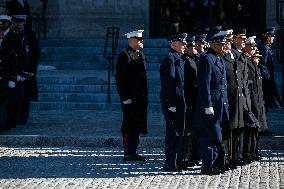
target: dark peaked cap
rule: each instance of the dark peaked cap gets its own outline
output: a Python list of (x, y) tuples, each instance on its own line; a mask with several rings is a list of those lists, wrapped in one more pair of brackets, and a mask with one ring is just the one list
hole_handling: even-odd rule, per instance
[(187, 44), (187, 43), (186, 39), (188, 34), (186, 33), (178, 33), (180, 34), (175, 34), (169, 37), (169, 42), (172, 43), (176, 41), (177, 41)]
[(263, 34), (265, 34), (269, 36), (275, 36), (275, 27), (271, 27), (266, 29), (263, 31)]
[(246, 29), (241, 29), (234, 32), (234, 38), (239, 38), (246, 39)]

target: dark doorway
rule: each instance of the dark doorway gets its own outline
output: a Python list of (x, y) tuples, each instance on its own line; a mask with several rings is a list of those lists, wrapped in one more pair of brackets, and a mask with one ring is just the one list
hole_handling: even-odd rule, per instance
[(226, 30), (231, 28), (235, 29), (246, 28), (250, 34), (255, 34), (265, 27), (266, 11), (265, 0), (150, 0), (150, 5), (151, 9), (150, 16), (150, 38), (168, 37), (171, 34), (177, 32), (186, 32), (191, 33), (200, 30), (213, 27), (221, 24)]

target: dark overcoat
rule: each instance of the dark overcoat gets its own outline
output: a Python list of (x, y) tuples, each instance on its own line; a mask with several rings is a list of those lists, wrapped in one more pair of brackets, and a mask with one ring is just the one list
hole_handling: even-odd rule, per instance
[(251, 81), (249, 86), (251, 99), (251, 109), (253, 113), (259, 121), (260, 127), (259, 131), (263, 131), (267, 129), (267, 119), (265, 111), (264, 101), (263, 99), (262, 80), (262, 76), (260, 70), (257, 65), (257, 64), (255, 64), (252, 60), (248, 61), (248, 68), (249, 72), (248, 73), (249, 77), (249, 81)]
[(24, 33), (27, 43), (26, 42), (26, 47), (28, 51), (28, 63), (24, 70), (24, 71), (27, 75), (26, 76), (27, 78), (24, 83), (25, 88), (24, 90), (25, 94), (24, 95), (25, 99), (32, 101), (38, 101), (38, 91), (37, 80), (36, 76), (38, 64), (39, 64), (40, 52), (37, 38), (35, 32), (34, 32), (30, 30), (26, 30)]
[[(184, 92), (184, 61), (178, 53), (174, 49), (170, 49), (169, 53), (164, 59), (161, 64), (160, 68), (161, 90), (160, 96), (161, 96), (162, 111), (164, 113), (167, 124), (170, 124), (179, 135), (183, 137), (185, 129), (185, 114), (186, 108)], [(171, 107), (176, 107), (176, 113), (172, 113), (167, 109)]]
[(198, 70), (197, 65), (197, 58), (195, 57), (193, 57), (187, 54), (185, 54), (183, 58), (184, 58), (185, 62), (184, 70), (184, 89), (185, 93), (186, 109), (186, 127), (188, 127), (189, 131), (191, 130), (193, 114), (195, 110), (196, 101), (198, 93), (198, 89), (197, 70)]
[[(14, 81), (16, 84), (17, 86), (16, 78), (18, 71), (18, 59), (17, 54), (18, 56), (18, 51), (17, 49), (19, 48), (16, 34), (11, 30), (4, 36), (1, 47), (4, 49), (15, 49), (13, 50), (16, 54), (16, 59), (12, 58), (13, 59), (9, 60), (9, 65), (6, 72), (10, 74), (7, 74), (7, 81)], [(17, 93), (16, 88), (8, 88), (7, 91), (8, 96), (7, 97), (14, 100), (17, 96)], [(13, 52), (11, 55), (12, 56)], [(7, 84), (8, 86), (8, 83)]]
[(248, 76), (249, 78), (248, 71), (248, 62), (249, 60), (247, 56), (243, 53), (235, 49), (232, 49), (232, 52), (237, 62), (241, 67), (241, 78), (242, 84), (243, 102), (243, 107), (244, 115), (243, 113), (244, 122), (244, 126), (253, 127), (259, 127), (259, 123), (256, 117), (253, 113), (251, 109), (251, 98), (249, 86), (250, 82)]
[(275, 81), (274, 75), (274, 71), (275, 59), (270, 45), (266, 44), (264, 44), (259, 47), (260, 54), (262, 55), (259, 65), (263, 80), (263, 94), (266, 108), (274, 108), (283, 107), (277, 88)]
[(233, 129), (240, 128), (244, 127), (243, 114), (243, 108), (244, 98), (242, 90), (243, 85), (242, 84), (242, 68), (243, 70), (241, 63), (231, 57), (229, 53), (228, 53), (224, 55), (224, 60), (226, 68), (227, 84), (227, 88), (229, 107), (229, 115), (230, 113), (229, 121), (228, 123), (231, 130)]
[[(148, 96), (147, 77), (146, 73), (145, 64), (146, 64), (144, 54), (140, 51), (136, 51), (129, 47), (126, 49), (122, 50), (118, 57), (116, 67), (116, 76), (115, 76), (117, 88), (120, 98), (123, 114), (122, 132), (136, 132), (146, 134), (147, 132), (147, 116)], [(128, 99), (131, 99), (132, 103), (127, 105), (122, 103), (124, 101)]]
[(16, 52), (15, 50), (14, 43), (12, 43), (15, 39), (12, 33), (9, 32), (4, 38), (0, 46), (0, 101), (3, 102), (7, 99), (8, 95), (8, 81), (15, 81), (16, 68), (17, 60)]
[[(197, 99), (196, 110), (194, 114), (193, 123), (193, 131), (197, 133), (201, 138), (206, 138), (206, 140), (214, 141), (218, 140), (219, 141), (223, 139), (223, 122), (228, 121), (229, 115), (228, 104), (227, 91), (227, 87), (226, 70), (223, 58), (218, 56), (212, 49), (209, 49), (207, 53), (200, 59), (198, 66), (198, 95)], [(214, 115), (210, 114), (210, 115), (205, 114), (205, 108), (210, 108), (208, 107), (213, 107), (214, 111)]]

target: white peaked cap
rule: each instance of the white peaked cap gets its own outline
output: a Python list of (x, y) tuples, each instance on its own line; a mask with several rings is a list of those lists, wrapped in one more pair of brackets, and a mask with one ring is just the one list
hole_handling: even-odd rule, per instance
[(214, 37), (219, 36), (226, 36), (233, 33), (233, 30), (227, 30), (223, 31), (220, 31), (214, 35)]
[(228, 36), (229, 35), (233, 35), (233, 29), (229, 30), (226, 30)]
[(246, 44), (255, 44), (256, 43), (255, 40), (256, 36), (250, 36), (252, 37), (248, 37), (245, 41)]
[(132, 37), (142, 37), (142, 34), (144, 30), (136, 30), (138, 31), (133, 31), (125, 34), (125, 35), (128, 39)]
[(7, 15), (0, 15), (0, 20), (4, 20), (11, 21), (11, 17)]

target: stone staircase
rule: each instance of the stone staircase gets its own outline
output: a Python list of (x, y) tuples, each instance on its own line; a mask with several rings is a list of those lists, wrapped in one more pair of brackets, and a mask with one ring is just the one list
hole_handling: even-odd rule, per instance
[[(39, 101), (33, 102), (31, 111), (46, 110), (64, 111), (73, 110), (120, 110), (119, 97), (117, 93), (114, 76), (111, 76), (111, 103), (106, 103), (107, 99), (107, 93), (108, 85), (107, 81), (108, 71), (108, 61), (103, 57), (104, 41), (97, 39), (98, 40), (80, 41), (41, 41), (41, 60), (40, 65), (43, 66), (47, 65), (55, 67), (55, 70), (43, 70), (39, 69), (38, 73)], [(162, 59), (168, 52), (168, 42), (163, 39), (152, 39), (144, 41), (144, 51), (147, 61), (146, 70), (147, 68), (149, 91), (149, 111), (160, 111), (160, 104), (159, 93), (160, 89), (159, 72), (159, 66)], [(119, 42), (118, 52), (127, 46), (127, 42), (124, 39)]]

